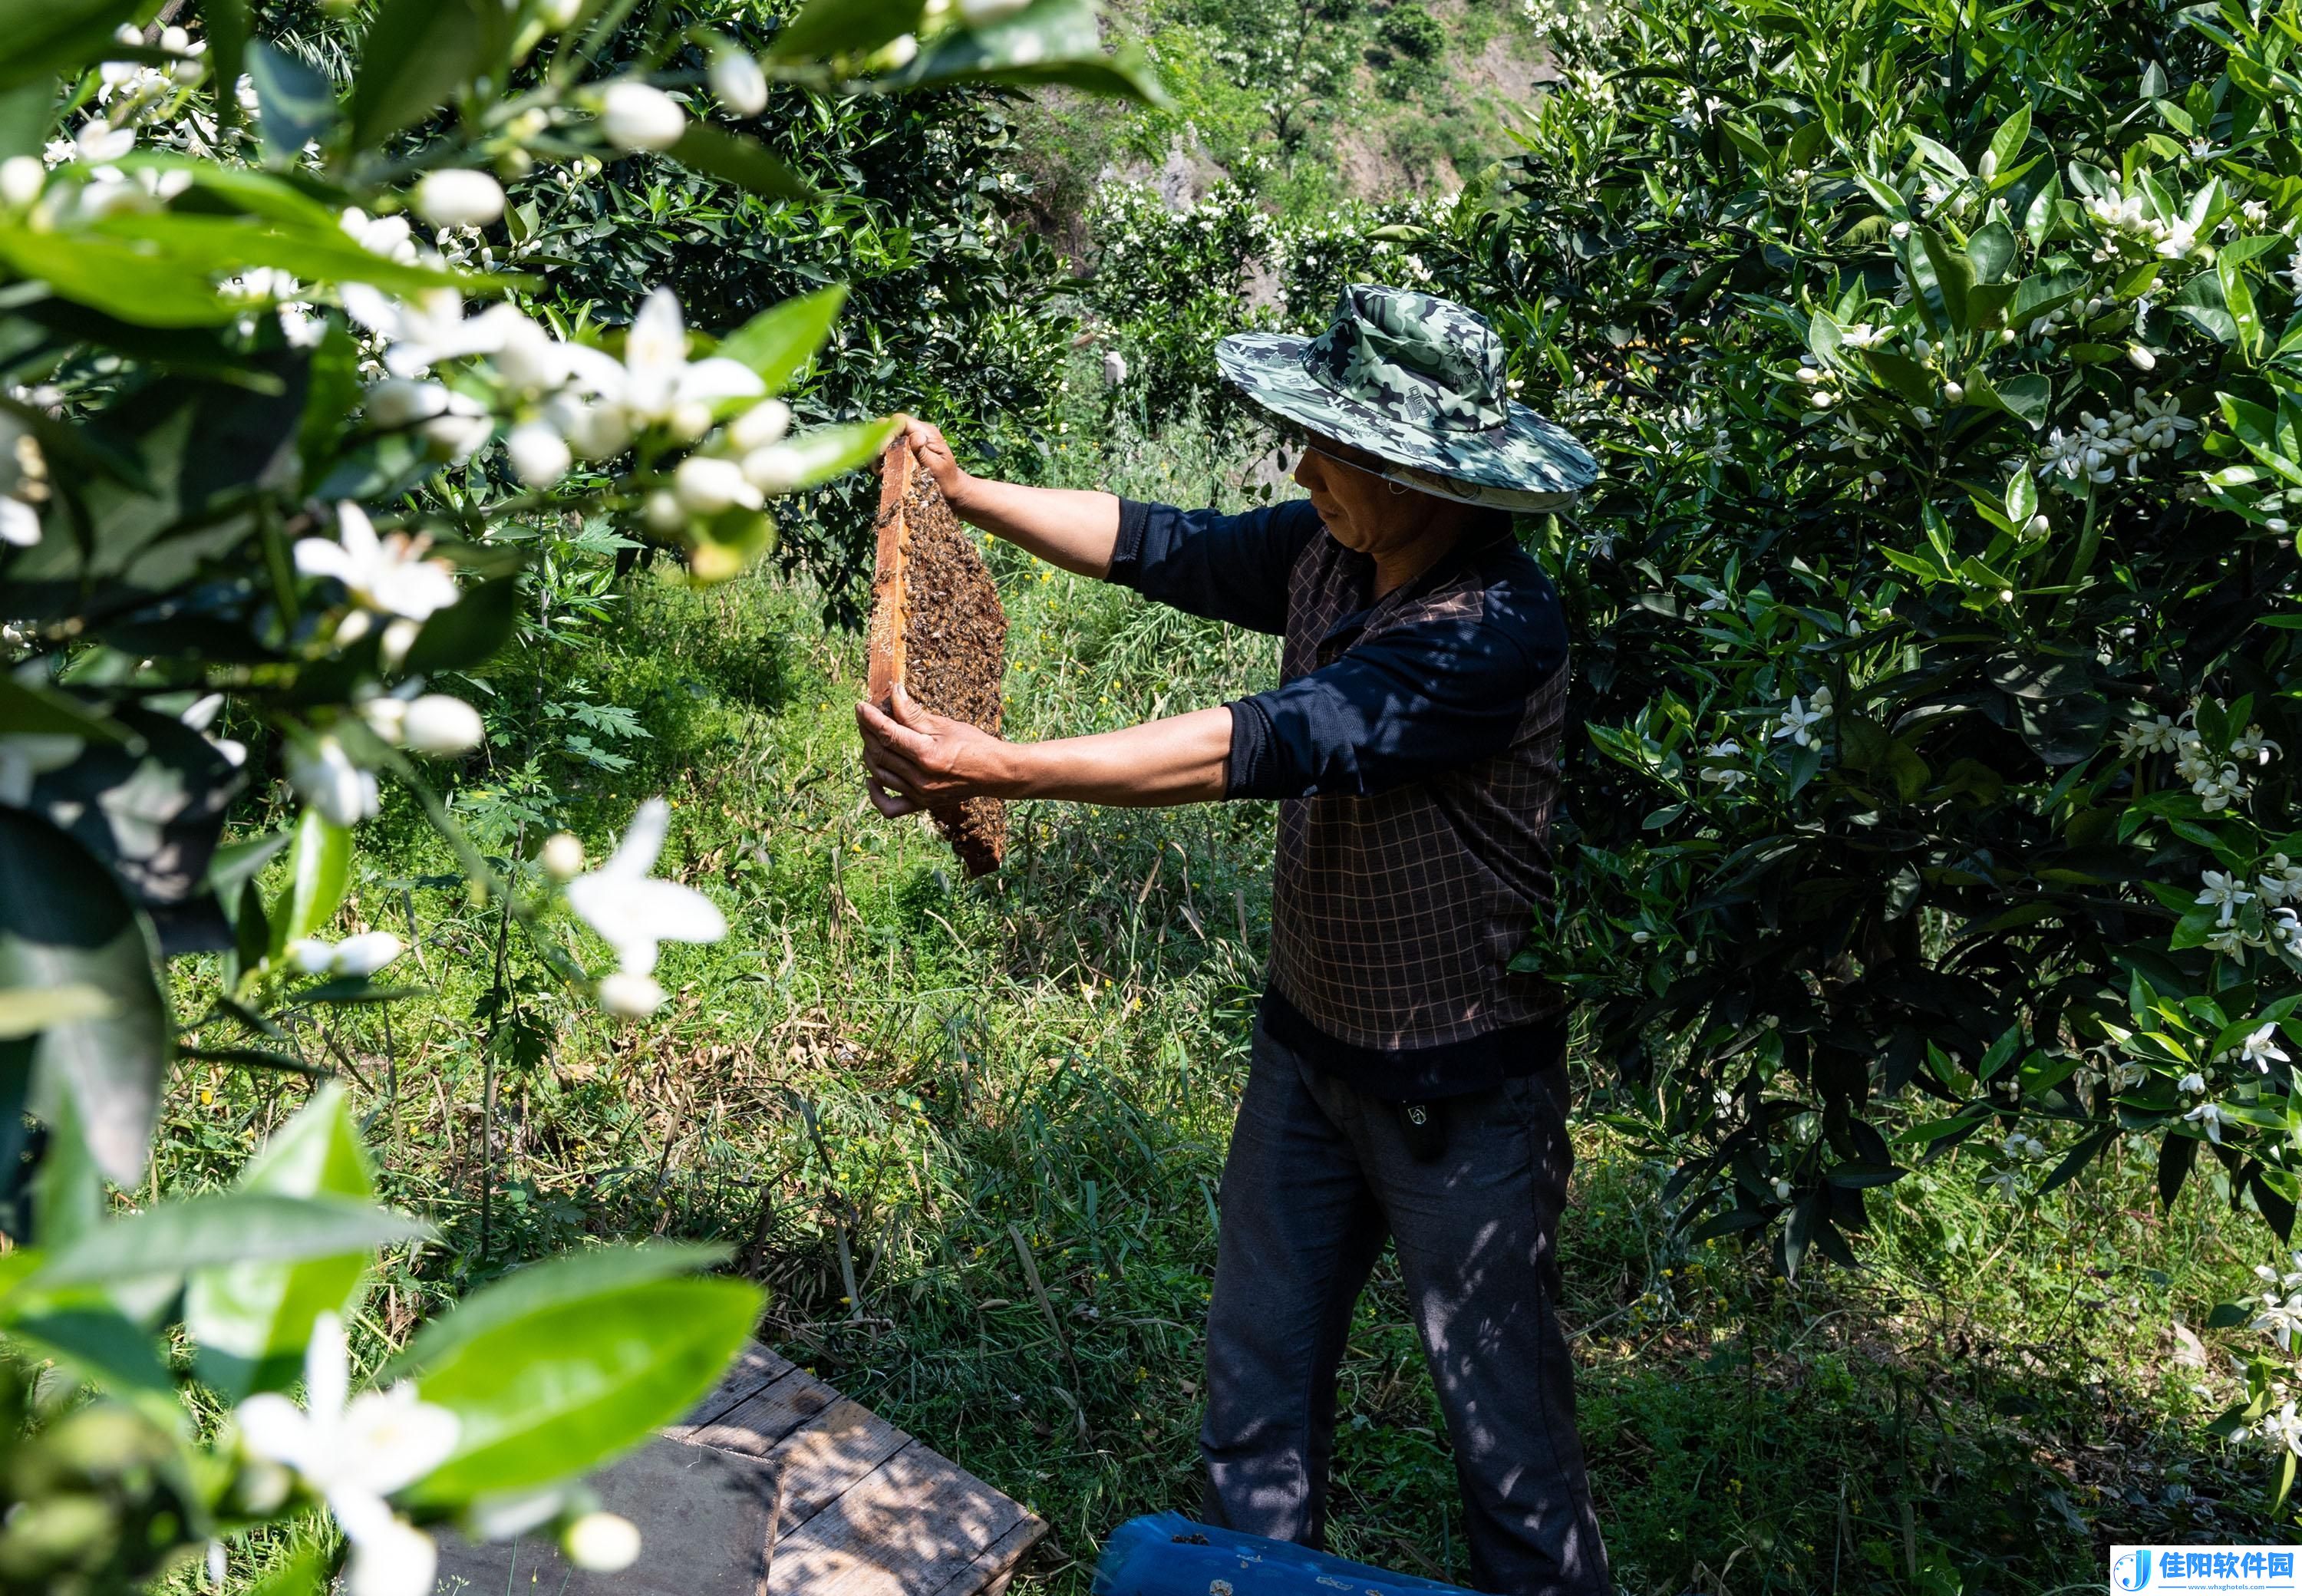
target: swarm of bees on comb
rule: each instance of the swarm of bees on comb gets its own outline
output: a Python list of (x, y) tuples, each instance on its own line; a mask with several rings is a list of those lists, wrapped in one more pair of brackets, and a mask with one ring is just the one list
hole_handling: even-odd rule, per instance
[[(870, 701), (885, 708), (899, 683), (920, 707), (996, 735), (1000, 731), (1006, 617), (985, 562), (941, 493), (931, 474), (919, 464), (908, 442), (899, 438), (883, 457), (873, 600), (868, 633)], [(987, 874), (1000, 866), (1006, 838), (1005, 803), (997, 798), (977, 797), (930, 809), (932, 821), (955, 851), (970, 878)]]

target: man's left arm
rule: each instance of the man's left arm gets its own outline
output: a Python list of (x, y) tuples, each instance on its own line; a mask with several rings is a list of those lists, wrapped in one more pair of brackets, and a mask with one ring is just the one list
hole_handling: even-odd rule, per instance
[(1529, 693), (1567, 664), (1563, 633), (1513, 617), (1507, 619), (1433, 619), (1404, 626), (1358, 644), (1324, 668), (1231, 704), (1234, 720), (1225, 796), (1253, 799), (1374, 794), (1496, 755), (1510, 745), (1524, 722)]

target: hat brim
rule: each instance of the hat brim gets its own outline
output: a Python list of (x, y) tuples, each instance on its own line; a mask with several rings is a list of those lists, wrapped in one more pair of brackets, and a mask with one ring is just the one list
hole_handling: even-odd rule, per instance
[(1389, 479), (1441, 496), (1531, 511), (1566, 508), (1597, 476), (1596, 460), (1571, 435), (1514, 401), (1503, 424), (1479, 432), (1449, 432), (1408, 425), (1321, 382), (1306, 365), (1310, 340), (1280, 334), (1243, 332), (1222, 339), (1215, 353), (1222, 375), (1254, 404), (1284, 421), (1390, 462), (1402, 469)]

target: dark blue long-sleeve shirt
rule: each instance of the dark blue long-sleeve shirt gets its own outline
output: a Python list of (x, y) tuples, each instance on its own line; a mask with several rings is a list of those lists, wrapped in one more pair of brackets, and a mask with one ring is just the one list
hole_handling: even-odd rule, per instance
[[(1508, 535), (1508, 518), (1496, 514), (1474, 525), (1461, 546), (1407, 589), (1428, 589), (1460, 574), (1483, 589), (1481, 605), (1411, 619), (1359, 636), (1374, 617), (1372, 560), (1345, 554), (1366, 568), (1362, 600), (1320, 640), (1325, 661), (1273, 689), (1236, 701), (1227, 797), (1261, 799), (1371, 794), (1497, 754), (1517, 735), (1529, 692), (1565, 666), (1567, 637), (1556, 593), (1540, 567)], [(1231, 516), (1124, 500), (1110, 579), (1181, 610), (1278, 635), (1288, 631), (1291, 577), (1306, 546), (1327, 534), (1311, 502), (1303, 499)]]

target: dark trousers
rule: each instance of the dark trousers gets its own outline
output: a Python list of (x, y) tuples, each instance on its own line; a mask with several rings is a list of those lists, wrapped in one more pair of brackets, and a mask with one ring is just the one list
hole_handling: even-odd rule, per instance
[(1560, 1283), (1554, 1246), (1571, 1163), (1564, 1064), (1443, 1104), (1444, 1150), (1426, 1163), (1414, 1157), (1397, 1106), (1326, 1075), (1257, 1026), (1248, 1083), (1222, 1179), (1218, 1263), (1207, 1336), (1208, 1406), (1200, 1441), (1207, 1472), (1205, 1517), (1231, 1528), (1317, 1546), (1323, 1537), (1338, 1371), (1355, 1303), (1387, 1238), (1395, 1240), (1413, 1314), (1453, 1443), (1474, 1585), (1507, 1596), (1606, 1596), (1610, 1580), (1575, 1426), (1571, 1358), (1553, 1310)]

